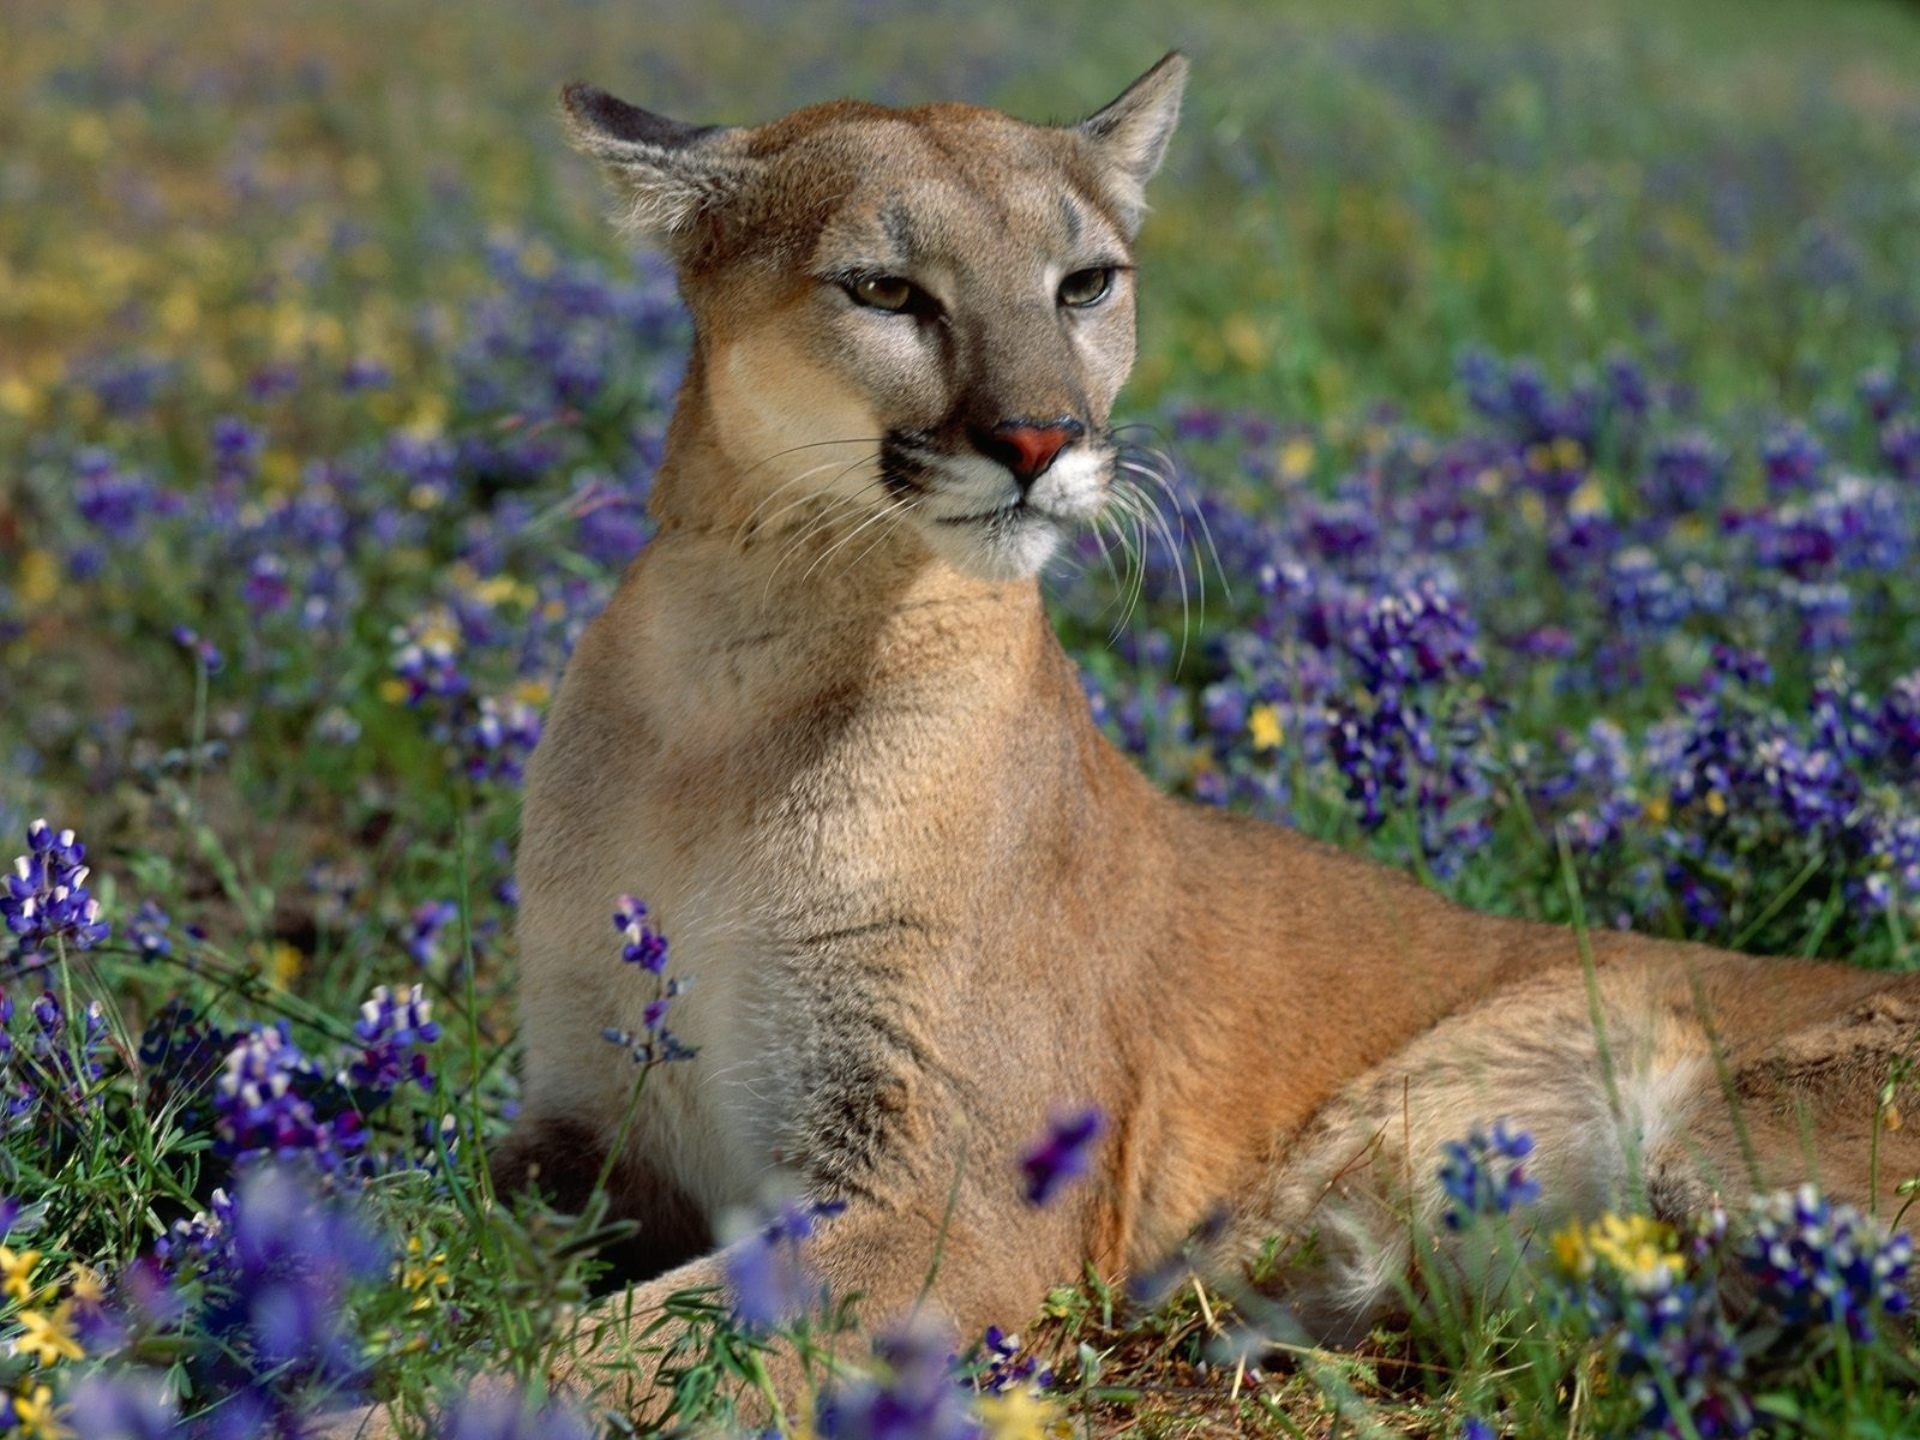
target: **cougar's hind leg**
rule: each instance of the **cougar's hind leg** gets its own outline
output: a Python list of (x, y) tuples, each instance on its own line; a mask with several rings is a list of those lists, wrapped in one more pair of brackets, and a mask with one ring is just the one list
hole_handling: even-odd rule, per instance
[[(640, 1162), (627, 1160), (615, 1165), (608, 1181), (612, 1217), (636, 1222), (636, 1234), (601, 1254), (614, 1268), (605, 1283), (609, 1287), (644, 1282), (711, 1250), (714, 1240), (705, 1220), (676, 1184)], [(585, 1207), (605, 1165), (608, 1145), (596, 1129), (569, 1116), (525, 1117), (491, 1155), (489, 1166), (495, 1191), (502, 1199), (532, 1189), (562, 1213), (578, 1213)]]
[[(1903, 1201), (1895, 1192), (1901, 1182), (1920, 1175), (1920, 975), (1889, 978), (1840, 1013), (1795, 1029), (1739, 1069), (1734, 1080), (1735, 1099), (1749, 1149), (1767, 1189), (1812, 1180), (1830, 1196), (1891, 1218)], [(1882, 1091), (1892, 1082), (1892, 1106), (1882, 1108)]]

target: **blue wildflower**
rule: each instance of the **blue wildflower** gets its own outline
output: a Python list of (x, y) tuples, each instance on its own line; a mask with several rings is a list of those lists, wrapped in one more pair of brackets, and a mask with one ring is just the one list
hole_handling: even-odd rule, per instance
[(443, 932), (459, 918), (459, 909), (454, 903), (443, 901), (426, 901), (415, 907), (410, 916), (404, 933), (403, 947), (420, 968), (428, 968), (442, 959), (441, 942)]
[(216, 1149), (238, 1163), (265, 1156), (289, 1159), (306, 1156), (323, 1169), (336, 1169), (363, 1149), (365, 1139), (358, 1114), (343, 1105), (324, 1115), (318, 1101), (329, 1081), (292, 1040), (287, 1022), (259, 1027), (235, 1044), (216, 1083), (214, 1098)]
[(783, 1203), (773, 1219), (727, 1249), (722, 1263), (734, 1311), (741, 1323), (758, 1330), (769, 1330), (801, 1315), (821, 1297), (821, 1284), (808, 1268), (801, 1248), (813, 1235), (818, 1222), (838, 1215), (846, 1208), (839, 1202), (806, 1204), (790, 1201)]
[(142, 902), (128, 923), (128, 936), (143, 959), (152, 960), (172, 954), (171, 921), (167, 913), (156, 901), (149, 899)]
[(134, 1371), (92, 1373), (75, 1386), (68, 1398), (64, 1419), (73, 1432), (90, 1440), (169, 1440), (178, 1435), (176, 1409), (164, 1380), (160, 1376)]
[(437, 1042), (442, 1031), (431, 1018), (431, 1002), (420, 985), (398, 992), (381, 984), (363, 1006), (354, 1031), (360, 1047), (350, 1061), (345, 1079), (359, 1090), (371, 1092), (376, 1101), (388, 1099), (409, 1079), (425, 1092), (434, 1089), (434, 1080), (423, 1048)]
[(618, 901), (612, 922), (623, 940), (622, 958), (626, 963), (638, 965), (649, 973), (658, 975), (664, 972), (668, 953), (668, 942), (648, 922), (648, 908), (643, 902), (631, 896), (624, 896)]
[(979, 1440), (983, 1429), (968, 1405), (968, 1391), (956, 1382), (950, 1347), (940, 1333), (923, 1322), (882, 1335), (874, 1341), (875, 1371), (871, 1376), (836, 1383), (823, 1390), (816, 1405), (814, 1432), (822, 1440)]
[(1541, 1187), (1528, 1171), (1527, 1161), (1536, 1147), (1530, 1134), (1515, 1129), (1503, 1118), (1487, 1129), (1476, 1128), (1463, 1140), (1450, 1140), (1442, 1145), (1444, 1158), (1438, 1172), (1441, 1186), (1449, 1201), (1441, 1218), (1450, 1229), (1461, 1230), (1482, 1216), (1503, 1215), (1540, 1199)]
[(1086, 1173), (1094, 1144), (1105, 1128), (1104, 1116), (1096, 1106), (1054, 1116), (1041, 1139), (1021, 1156), (1020, 1169), (1024, 1177), (1024, 1192), (1028, 1203), (1037, 1207), (1047, 1205), (1064, 1186)]
[(111, 927), (100, 919), (100, 906), (85, 886), (90, 872), (84, 863), (85, 849), (71, 829), (54, 831), (44, 819), (37, 819), (27, 828), (28, 853), (17, 858), (0, 894), (0, 916), (25, 962), (34, 963), (59, 944), (83, 951), (107, 939)]
[(1889, 1234), (1884, 1226), (1851, 1205), (1832, 1203), (1810, 1184), (1754, 1200), (1751, 1235), (1740, 1251), (1743, 1265), (1759, 1284), (1760, 1298), (1788, 1324), (1810, 1334), (1826, 1327), (1841, 1327), (1858, 1344), (1873, 1340), (1877, 1317), (1904, 1315), (1910, 1303), (1903, 1284), (1913, 1265), (1913, 1243), (1905, 1233)]

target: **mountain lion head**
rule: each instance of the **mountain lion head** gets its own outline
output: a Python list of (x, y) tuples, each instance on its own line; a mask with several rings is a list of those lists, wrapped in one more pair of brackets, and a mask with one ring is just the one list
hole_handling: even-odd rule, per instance
[(732, 494), (712, 497), (715, 512), (749, 528), (828, 508), (850, 519), (906, 521), (936, 555), (981, 578), (1005, 580), (1037, 574), (1066, 532), (1096, 515), (1112, 484), (1117, 450), (1109, 427), (1110, 407), (1134, 360), (1135, 302), (1131, 245), (1144, 211), (1144, 186), (1159, 165), (1176, 122), (1187, 63), (1170, 54), (1108, 106), (1078, 125), (1037, 125), (959, 103), (898, 110), (848, 100), (807, 108), (760, 127), (699, 126), (668, 120), (584, 85), (563, 96), (573, 140), (605, 165), (623, 194), (627, 224), (666, 237), (696, 324), (696, 344), (683, 411), (694, 408)]

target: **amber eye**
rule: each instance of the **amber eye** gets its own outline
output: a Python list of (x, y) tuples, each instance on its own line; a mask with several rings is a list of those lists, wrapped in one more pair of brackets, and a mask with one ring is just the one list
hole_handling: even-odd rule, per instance
[(856, 303), (866, 307), (894, 313), (930, 313), (937, 308), (929, 295), (910, 281), (896, 276), (865, 276), (852, 281), (845, 286), (848, 294)]
[(1095, 267), (1074, 272), (1066, 276), (1061, 283), (1058, 292), (1059, 303), (1070, 307), (1081, 308), (1093, 306), (1104, 300), (1111, 291), (1114, 271), (1111, 267)]

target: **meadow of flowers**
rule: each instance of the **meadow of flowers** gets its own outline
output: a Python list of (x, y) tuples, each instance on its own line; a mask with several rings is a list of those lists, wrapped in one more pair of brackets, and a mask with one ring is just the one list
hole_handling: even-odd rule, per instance
[[(557, 148), (551, 90), (583, 74), (700, 118), (854, 90), (888, 99), (966, 93), (1045, 115), (1097, 102), (1172, 40), (1195, 53), (1196, 101), (1148, 233), (1129, 501), (1048, 582), (1098, 720), (1164, 786), (1367, 849), (1478, 907), (1886, 967), (1920, 966), (1920, 91), (1920, 15), (1757, 4), (1735, 33), (1711, 4), (1436, 22), (1422, 6), (1194, 7), (1175, 26), (1138, 4), (1070, 12), (1043, 38), (992, 5), (965, 21), (919, 6), (696, 7), (292, 5), (269, 17), (217, 0), (173, 11), (25, 0), (0, 23), (0, 859), (0, 1105), (0, 1437), (301, 1436), (325, 1410), (373, 1395), (447, 1406), (424, 1432), (463, 1438), (600, 1434), (598, 1417), (530, 1408), (621, 1230), (605, 1216), (492, 1204), (483, 1155), (511, 1118), (512, 841), (523, 769), (571, 645), (651, 531), (645, 505), (689, 336), (667, 269), (605, 233), (593, 176)], [(1678, 1229), (1622, 1208), (1586, 1227), (1529, 1237), (1531, 1140), (1500, 1126), (1462, 1136), (1442, 1171), (1450, 1229), (1485, 1231), (1499, 1264), (1472, 1274), (1424, 1244), (1407, 1323), (1347, 1356), (1271, 1345), (1278, 1319), (1170, 1268), (1135, 1306), (1096, 1275), (985, 1338), (888, 1327), (810, 1286), (804, 1252), (818, 1213), (789, 1209), (752, 1219), (729, 1294), (687, 1297), (671, 1369), (674, 1424), (716, 1413), (775, 1343), (818, 1357), (870, 1322), (872, 1363), (830, 1382), (787, 1429), (842, 1440), (1232, 1429), (1278, 1435), (1894, 1435), (1920, 1432), (1905, 1214), (1865, 1216), (1806, 1191), (1727, 1203)], [(640, 898), (609, 896), (606, 962), (656, 997), (647, 1033), (607, 1035), (609, 1065), (699, 1064), (670, 1031), (679, 975)], [(1007, 1183), (1040, 1204), (1072, 1182), (1099, 1115), (1061, 1116)], [(528, 1407), (464, 1388), (478, 1366), (527, 1383)], [(1912, 1075), (1891, 1073), (1881, 1123), (1896, 1126)]]

